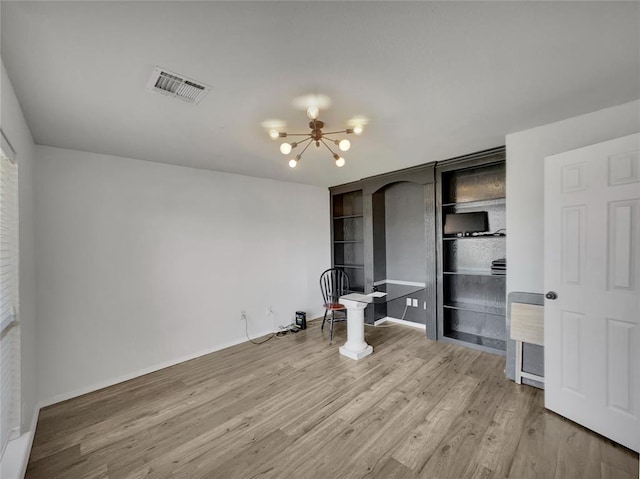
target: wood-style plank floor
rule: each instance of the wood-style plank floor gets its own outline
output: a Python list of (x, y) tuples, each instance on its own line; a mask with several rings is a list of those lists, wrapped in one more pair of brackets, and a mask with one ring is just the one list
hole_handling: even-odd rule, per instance
[(49, 407), (41, 411), (26, 478), (190, 478), (480, 478), (636, 478), (638, 471), (638, 455), (544, 409), (542, 391), (526, 386), (519, 386), (503, 377), (504, 358), (456, 346), (427, 341), (422, 331), (397, 325), (366, 329), (367, 341), (374, 346), (374, 354), (357, 362), (338, 355), (338, 347), (345, 341), (345, 324), (336, 324), (336, 338), (331, 346), (316, 320), (306, 331), (259, 345), (246, 343)]

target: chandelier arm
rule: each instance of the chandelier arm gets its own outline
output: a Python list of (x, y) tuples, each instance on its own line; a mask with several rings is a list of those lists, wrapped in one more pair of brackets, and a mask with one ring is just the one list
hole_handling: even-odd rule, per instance
[(327, 144), (324, 140), (325, 139), (320, 139), (320, 140), (324, 145), (332, 154), (332, 155), (336, 155), (336, 154)]
[(311, 137), (306, 140), (302, 140), (305, 141), (309, 141), (304, 148), (299, 154), (300, 158), (302, 156), (307, 149), (312, 143), (311, 141), (312, 139)]
[(310, 136), (309, 133), (284, 133), (288, 136)]
[(343, 134), (348, 134), (347, 130), (341, 130), (343, 131), (339, 131), (329, 132), (323, 133), (324, 136), (334, 134), (340, 134), (345, 133)]

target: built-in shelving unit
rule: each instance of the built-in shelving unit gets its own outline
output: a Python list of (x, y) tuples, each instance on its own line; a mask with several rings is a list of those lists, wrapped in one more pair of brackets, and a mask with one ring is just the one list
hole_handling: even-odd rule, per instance
[[(439, 164), (436, 168), (436, 195), (438, 242), (438, 335), (441, 340), (505, 355), (506, 345), (506, 270), (499, 273), (492, 271), (492, 261), (506, 258), (505, 212), (506, 207), (504, 150), (500, 149), (484, 155)], [(443, 225), (447, 214), (467, 213), (486, 212), (488, 221), (488, 231), (468, 236), (445, 235)]]
[(363, 233), (364, 223), (362, 190), (356, 190), (332, 195), (332, 259), (334, 267), (343, 269), (349, 277), (351, 292), (364, 292), (364, 237)]
[[(442, 340), (504, 355), (507, 340), (505, 310), (506, 269), (497, 274), (492, 269), (492, 261), (506, 257), (506, 230), (505, 148), (499, 147), (451, 159), (417, 166), (330, 187), (332, 265), (347, 272), (352, 292), (370, 292), (376, 287), (404, 282), (424, 284), (424, 290), (411, 298), (418, 300), (419, 307), (407, 308), (404, 299), (377, 304), (365, 310), (365, 320), (370, 323), (387, 316), (425, 324), (426, 336), (434, 340)], [(447, 214), (485, 212), (480, 221), (488, 223), (487, 231), (461, 236), (444, 234), (443, 219)]]

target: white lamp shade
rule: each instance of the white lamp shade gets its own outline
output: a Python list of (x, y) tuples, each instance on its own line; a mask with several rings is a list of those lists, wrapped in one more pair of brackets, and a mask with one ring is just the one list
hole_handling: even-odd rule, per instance
[(338, 146), (341, 151), (348, 151), (350, 148), (351, 144), (349, 140), (345, 139), (344, 139), (340, 141)]
[(345, 161), (344, 158), (340, 157), (337, 159), (336, 159), (335, 163), (337, 167), (343, 167), (345, 165)]
[(292, 146), (288, 143), (282, 143), (280, 147), (280, 150), (282, 154), (286, 154), (285, 155), (290, 153), (292, 149)]
[(317, 118), (319, 114), (319, 108), (316, 106), (309, 106), (307, 109), (307, 116), (311, 119), (317, 119)]

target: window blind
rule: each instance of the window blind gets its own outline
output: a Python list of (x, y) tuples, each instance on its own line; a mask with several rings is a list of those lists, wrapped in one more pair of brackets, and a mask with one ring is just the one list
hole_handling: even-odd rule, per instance
[(0, 458), (3, 454), (9, 440), (19, 435), (20, 409), (20, 330), (17, 321), (18, 291), (18, 197), (17, 166), (15, 162), (15, 153), (1, 131), (0, 134), (1, 140), (0, 147)]

